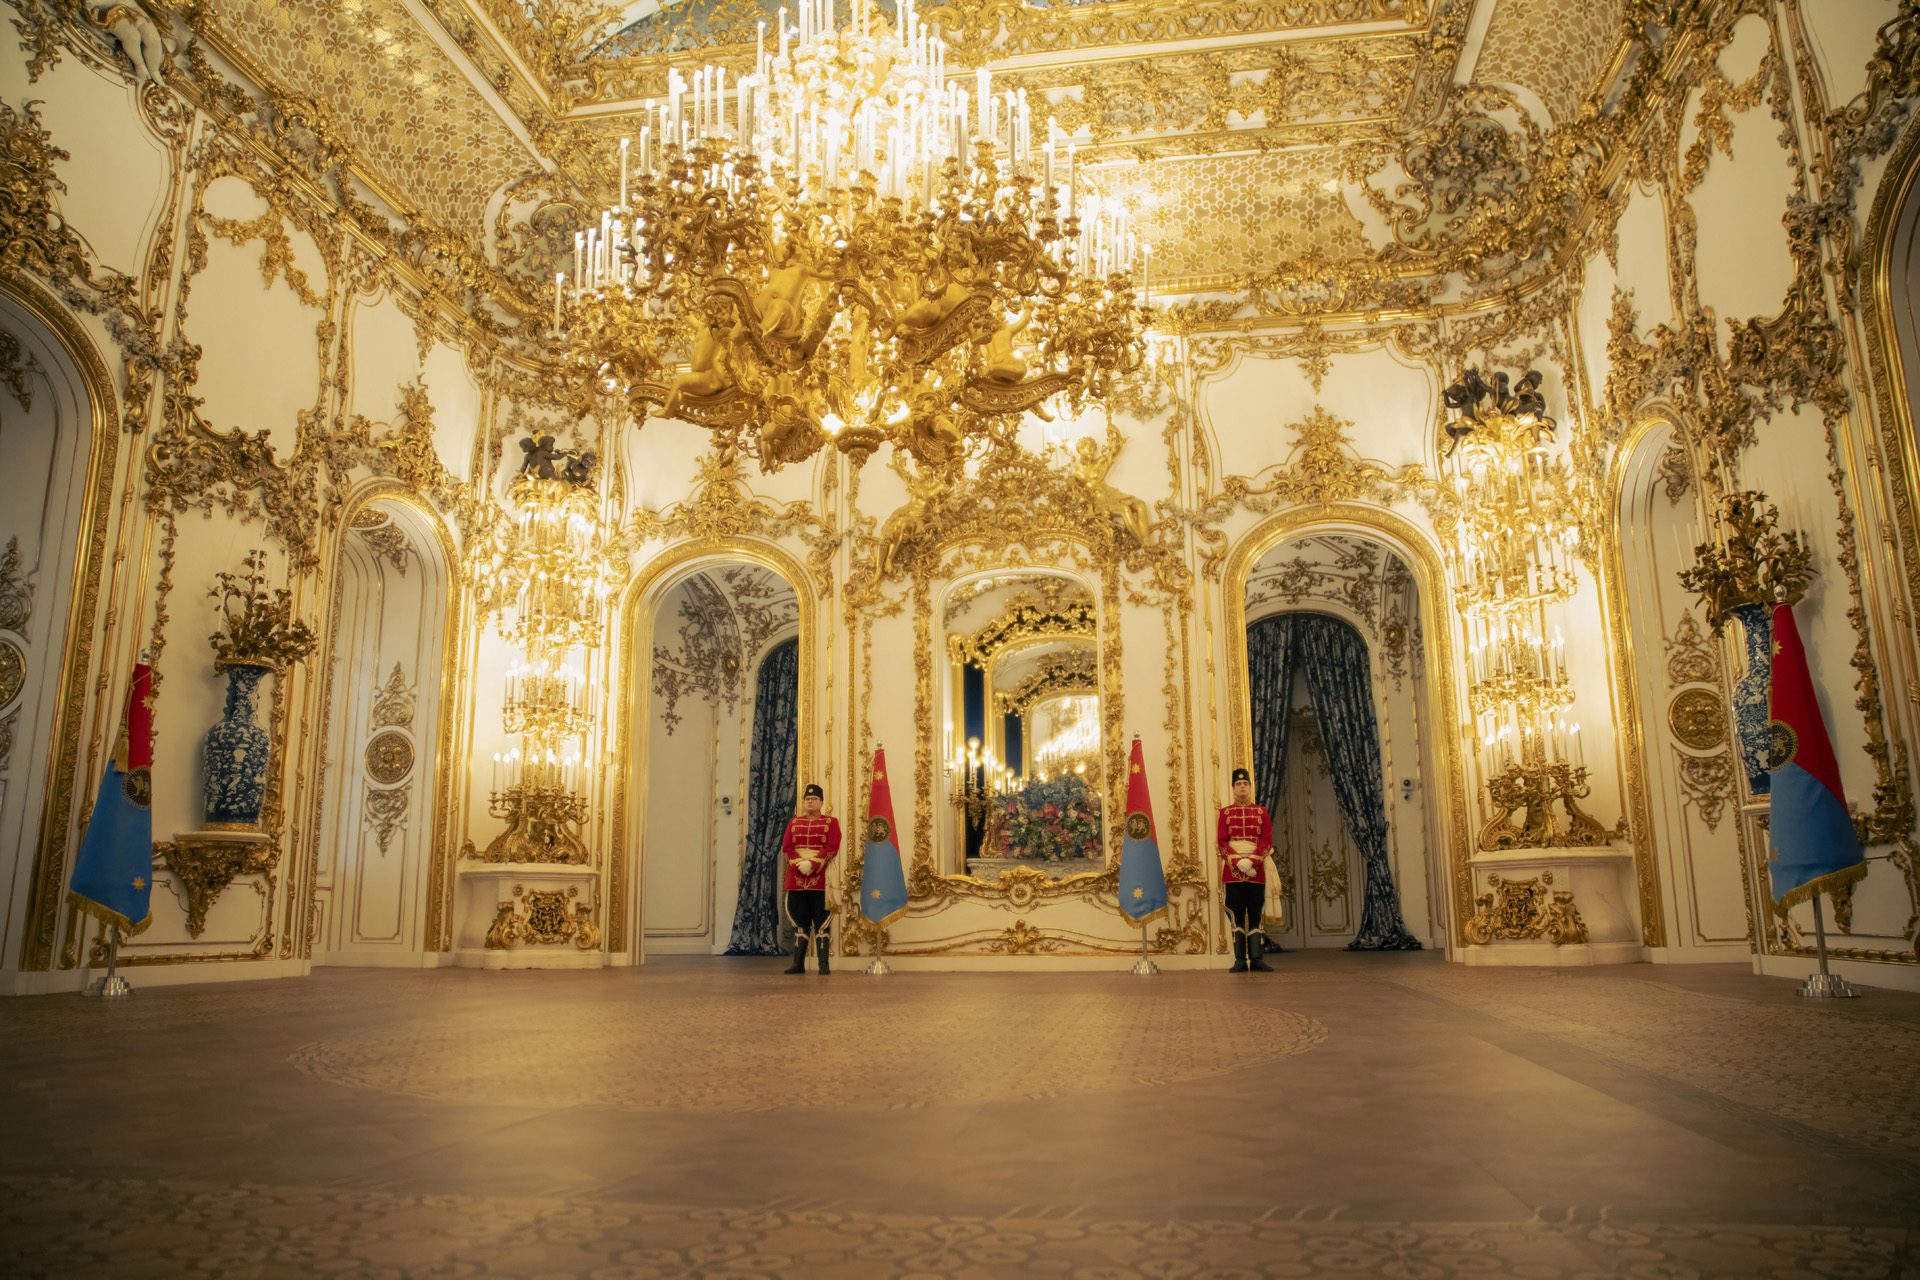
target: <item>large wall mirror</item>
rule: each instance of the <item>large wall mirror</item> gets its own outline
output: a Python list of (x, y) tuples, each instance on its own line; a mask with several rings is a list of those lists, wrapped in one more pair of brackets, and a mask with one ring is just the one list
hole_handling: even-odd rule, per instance
[(1101, 786), (1102, 745), (1096, 598), (1087, 585), (1073, 576), (1030, 572), (983, 577), (958, 584), (947, 595), (943, 616), (948, 666), (944, 784), (949, 811), (946, 870), (993, 879), (1009, 866), (1032, 865), (1055, 877), (1098, 869), (1104, 862)]

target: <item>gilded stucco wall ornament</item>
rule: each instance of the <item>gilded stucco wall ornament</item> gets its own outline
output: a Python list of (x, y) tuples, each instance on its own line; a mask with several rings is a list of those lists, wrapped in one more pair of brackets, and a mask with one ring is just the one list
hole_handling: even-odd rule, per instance
[(1545, 870), (1539, 877), (1521, 880), (1492, 875), (1487, 878), (1490, 891), (1477, 899), (1478, 910), (1462, 925), (1463, 938), (1473, 946), (1498, 940), (1531, 941), (1544, 936), (1556, 946), (1588, 942), (1588, 929), (1573, 900), (1572, 891), (1553, 889), (1553, 873)]

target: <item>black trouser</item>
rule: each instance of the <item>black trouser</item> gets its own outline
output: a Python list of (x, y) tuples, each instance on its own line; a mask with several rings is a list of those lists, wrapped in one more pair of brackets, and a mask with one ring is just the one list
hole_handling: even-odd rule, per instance
[(1257, 882), (1228, 881), (1224, 886), (1225, 905), (1230, 919), (1236, 929), (1249, 934), (1260, 930), (1263, 914), (1265, 890), (1264, 884)]
[(787, 908), (799, 936), (818, 934), (824, 935), (824, 928), (828, 918), (825, 889), (787, 890)]

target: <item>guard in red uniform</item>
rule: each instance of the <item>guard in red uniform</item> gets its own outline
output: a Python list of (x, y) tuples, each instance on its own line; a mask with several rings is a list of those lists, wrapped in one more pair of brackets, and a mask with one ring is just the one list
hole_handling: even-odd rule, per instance
[(787, 909), (796, 931), (794, 959), (787, 974), (804, 974), (809, 941), (817, 939), (818, 969), (822, 975), (830, 973), (825, 884), (825, 868), (839, 852), (842, 834), (837, 818), (821, 815), (824, 793), (818, 784), (808, 784), (803, 795), (802, 814), (789, 820), (783, 839)]
[(1217, 824), (1217, 844), (1226, 909), (1233, 929), (1235, 961), (1230, 972), (1272, 972), (1263, 957), (1262, 921), (1265, 890), (1265, 860), (1272, 851), (1272, 821), (1265, 808), (1252, 802), (1252, 783), (1247, 769), (1237, 768), (1232, 773), (1233, 803), (1220, 809)]

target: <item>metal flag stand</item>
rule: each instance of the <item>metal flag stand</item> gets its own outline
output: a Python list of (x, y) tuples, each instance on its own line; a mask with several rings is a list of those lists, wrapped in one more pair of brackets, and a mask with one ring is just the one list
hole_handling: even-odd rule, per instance
[(1831, 973), (1829, 969), (1820, 894), (1814, 893), (1811, 898), (1813, 909), (1818, 955), (1819, 971), (1806, 979), (1798, 994), (1809, 998), (1857, 998), (1859, 994), (1842, 976)]
[(1144, 922), (1140, 927), (1141, 931), (1141, 956), (1131, 969), (1131, 973), (1138, 976), (1151, 976), (1160, 973), (1159, 967), (1149, 958), (1147, 928)]
[(126, 979), (116, 975), (117, 952), (120, 939), (120, 932), (118, 924), (110, 924), (109, 928), (108, 957), (108, 971), (106, 977), (96, 980), (87, 988), (87, 995), (105, 999), (128, 999), (134, 994), (134, 990)]
[(864, 969), (864, 973), (870, 976), (884, 976), (892, 973), (893, 969), (884, 960), (885, 925), (876, 923), (876, 952), (874, 960)]

